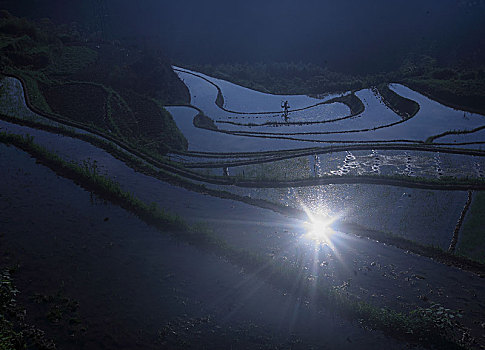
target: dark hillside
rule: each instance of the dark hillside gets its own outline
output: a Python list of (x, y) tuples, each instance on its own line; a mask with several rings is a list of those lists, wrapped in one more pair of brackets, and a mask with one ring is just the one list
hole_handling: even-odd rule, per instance
[[(46, 112), (53, 112), (64, 118), (85, 124), (149, 151), (163, 153), (170, 149), (184, 150), (187, 146), (187, 142), (176, 126), (170, 114), (160, 106), (167, 104), (181, 104), (189, 102), (190, 96), (186, 87), (173, 71), (169, 63), (160, 53), (124, 46), (118, 41), (93, 41), (86, 38), (76, 27), (56, 26), (46, 19), (37, 23), (15, 17), (3, 10), (0, 20), (0, 70), (22, 77), (26, 83), (32, 103), (38, 108)], [(121, 96), (137, 96), (126, 101)]]
[[(89, 33), (87, 37), (108, 40), (121, 43), (124, 49), (130, 48), (129, 56), (104, 52), (101, 56), (111, 57), (121, 61), (98, 65), (89, 79), (123, 88), (126, 81), (138, 91), (141, 85), (151, 96), (171, 104), (185, 94), (166, 64), (157, 64), (164, 60), (161, 52), (179, 65), (196, 69), (258, 90), (279, 93), (301, 93), (316, 94), (365, 88), (391, 82), (401, 82), (446, 104), (472, 111), (485, 112), (481, 102), (485, 97), (483, 86), (483, 76), (485, 57), (485, 0), (386, 0), (364, 1), (351, 0), (335, 1), (262, 1), (250, 0), (228, 4), (223, 0), (198, 1), (194, 0), (168, 1), (147, 0), (141, 3), (125, 0), (88, 0), (84, 2), (51, 0), (33, 2), (26, 0), (2, 0), (0, 4), (32, 18), (50, 17), (64, 25), (68, 33), (78, 35), (81, 30)], [(17, 57), (14, 52), (10, 57), (24, 64), (46, 65), (46, 56), (41, 53), (28, 57)], [(133, 58), (140, 49), (151, 53), (136, 63)], [(166, 83), (162, 86), (156, 84), (162, 80)], [(103, 46), (97, 52), (107, 51)], [(105, 59), (100, 56), (98, 63)]]
[(220, 0), (200, 1), (196, 0), (174, 1), (146, 0), (142, 2), (127, 0), (99, 0), (74, 1), (49, 0), (41, 1), (17, 0), (2, 0), (0, 5), (22, 16), (33, 18), (51, 17), (56, 23), (77, 23), (104, 38), (123, 40), (128, 37), (141, 46), (162, 46), (167, 56), (179, 63), (190, 64), (200, 64), (294, 62), (312, 63), (335, 71), (361, 75), (391, 71), (399, 68), (408, 54), (427, 55), (437, 60), (438, 64), (447, 66), (459, 64), (476, 65), (485, 61), (485, 2), (481, 0), (355, 0), (327, 1), (311, 0), (299, 1), (251, 0), (232, 2)]

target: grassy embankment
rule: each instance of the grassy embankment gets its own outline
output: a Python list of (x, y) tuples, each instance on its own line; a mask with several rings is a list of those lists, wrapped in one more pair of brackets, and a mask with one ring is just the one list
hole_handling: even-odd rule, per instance
[(209, 153), (207, 154), (201, 153), (191, 154), (192, 157), (200, 157), (214, 160), (210, 161), (194, 162), (183, 163), (186, 168), (217, 168), (239, 166), (249, 165), (289, 159), (300, 157), (304, 157), (351, 151), (393, 150), (426, 152), (430, 153), (438, 152), (446, 154), (454, 154), (476, 156), (485, 156), (485, 151), (480, 150), (445, 147), (423, 144), (410, 145), (406, 144), (383, 144), (355, 145), (333, 146), (282, 151), (244, 153), (214, 154)]
[[(336, 182), (341, 183), (365, 183), (388, 184), (406, 187), (443, 189), (470, 189), (479, 189), (483, 184), (482, 179), (470, 178), (443, 177), (439, 179), (399, 176), (355, 176), (347, 175), (338, 177), (332, 176), (323, 176), (316, 178), (301, 177), (291, 179), (278, 177), (266, 178), (264, 174), (256, 178), (252, 178), (240, 175), (233, 177), (207, 175), (185, 169), (166, 161), (162, 162), (136, 150), (121, 144), (121, 147), (137, 156), (130, 155), (119, 148), (113, 143), (88, 134), (79, 134), (70, 128), (50, 126), (35, 122), (2, 115), (2, 119), (19, 124), (41, 129), (51, 132), (61, 133), (67, 136), (78, 138), (104, 149), (133, 168), (143, 171), (153, 175), (154, 169), (145, 170), (146, 166), (142, 164), (141, 158), (162, 169), (161, 179), (184, 186), (188, 182), (175, 174), (195, 180), (224, 185), (236, 185), (242, 187), (257, 187), (261, 188), (268, 187), (309, 186)], [(221, 163), (217, 167), (232, 166), (232, 163)], [(279, 160), (290, 158), (283, 155)], [(227, 194), (222, 196), (227, 199)], [(217, 192), (215, 196), (221, 196)], [(259, 162), (248, 162), (250, 164)], [(206, 192), (207, 188), (201, 191)]]
[(2, 71), (22, 78), (29, 96), (31, 105), (43, 112), (65, 120), (76, 122), (111, 136), (155, 156), (161, 156), (169, 150), (187, 150), (187, 141), (178, 129), (170, 114), (163, 108), (163, 104), (179, 103), (184, 104), (189, 102), (188, 90), (178, 78), (167, 62), (146, 51), (123, 47), (118, 43), (92, 43), (84, 40), (78, 32), (71, 32), (50, 23), (33, 23), (2, 12), (0, 19), (0, 67)]
[[(362, 102), (354, 93), (350, 93), (345, 95), (333, 98), (327, 101), (318, 103), (312, 106), (303, 107), (303, 108), (292, 109), (289, 111), (300, 111), (308, 109), (323, 104), (342, 103), (348, 106), (350, 110), (350, 115), (354, 116), (363, 112), (365, 108)], [(224, 107), (224, 99), (223, 94), (221, 88), (217, 84), (201, 75), (196, 73), (188, 72), (182, 70), (176, 69), (176, 71), (184, 72), (200, 78), (204, 80), (215, 87), (218, 91), (215, 103), (217, 106), (227, 112), (237, 114), (242, 114), (246, 115), (251, 114), (272, 114), (282, 112), (280, 111), (266, 111), (262, 112), (242, 111), (235, 111), (228, 109)]]
[(253, 166), (248, 167), (244, 174), (234, 177), (232, 181), (227, 183), (242, 187), (257, 188), (275, 188), (298, 187), (304, 187), (328, 184), (341, 184), (362, 183), (386, 185), (391, 185), (399, 187), (445, 190), (458, 190), (462, 191), (470, 189), (474, 189), (481, 190), (485, 189), (485, 179), (481, 178), (472, 178), (466, 177), (460, 178), (452, 176), (443, 176), (439, 178), (433, 178), (417, 176), (397, 175), (382, 175), (371, 173), (364, 175), (343, 174), (338, 176), (332, 174), (315, 177), (308, 172), (302, 176), (303, 170), (296, 169), (292, 171), (281, 167), (281, 164), (290, 164), (289, 162), (281, 161), (276, 162), (260, 163), (257, 167)]
[[(485, 129), (485, 125), (472, 129), (466, 130), (456, 130), (448, 131), (435, 135), (428, 137), (425, 141), (425, 143), (429, 143), (430, 144), (434, 142), (436, 140), (443, 137), (451, 135), (459, 135), (470, 134)], [(452, 145), (457, 143), (450, 142), (451, 146)]]
[[(364, 112), (365, 107), (362, 101), (353, 93), (350, 93), (345, 95), (333, 98), (324, 102), (318, 103), (315, 105), (291, 110), (292, 113), (298, 111), (309, 109), (320, 105), (336, 103), (341, 103), (346, 105), (350, 109), (350, 113), (344, 116), (331, 119), (325, 119), (319, 120), (318, 116), (313, 121), (300, 121), (296, 122), (289, 120), (284, 122), (272, 121), (261, 123), (245, 123), (230, 121), (218, 121), (222, 124), (228, 124), (244, 126), (269, 126), (292, 125), (301, 125), (324, 124), (334, 122), (351, 118)], [(236, 114), (262, 114), (256, 112), (242, 113), (244, 112), (239, 112)], [(205, 124), (195, 125), (202, 128), (208, 128), (208, 125)], [(277, 112), (264, 112), (264, 114), (277, 114)], [(228, 111), (234, 113), (234, 111)]]
[[(165, 232), (170, 229), (171, 233), (190, 243), (217, 253), (230, 261), (256, 273), (279, 287), (290, 290), (297, 280), (304, 288), (306, 294), (315, 289), (320, 301), (330, 308), (351, 319), (358, 319), (367, 327), (381, 330), (394, 337), (400, 338), (408, 341), (443, 347), (460, 349), (459, 338), (462, 330), (457, 318), (446, 330), (442, 328), (442, 320), (437, 313), (430, 309), (418, 309), (405, 314), (386, 309), (379, 309), (367, 303), (354, 300), (348, 295), (330, 286), (322, 284), (315, 284), (310, 280), (302, 276), (303, 267), (284, 261), (276, 262), (260, 255), (229, 246), (224, 242), (216, 238), (208, 231), (195, 227), (191, 227), (178, 217), (170, 214), (159, 208), (154, 204), (145, 204), (133, 195), (122, 190), (119, 185), (112, 180), (101, 175), (97, 171), (96, 163), (89, 163), (85, 162), (81, 164), (69, 163), (54, 154), (35, 144), (32, 138), (4, 133), (0, 133), (0, 142), (13, 145), (27, 152), (36, 158), (38, 162), (50, 168), (60, 175), (73, 180), (86, 189), (136, 214), (139, 218)], [(2, 335), (2, 341), (7, 341), (8, 334)]]
[[(345, 116), (332, 119), (300, 122), (294, 122), (288, 121), (282, 122), (272, 121), (259, 124), (253, 123), (243, 123), (231, 121), (222, 121), (219, 123), (246, 126), (269, 126), (290, 125), (297, 125), (320, 124), (334, 122), (350, 118), (362, 113), (366, 109), (363, 103), (352, 90), (351, 93), (309, 106), (291, 110), (291, 112), (301, 111), (315, 107), (319, 105), (335, 103), (342, 103), (348, 106), (350, 110), (350, 114)], [(376, 87), (371, 88), (382, 97), (383, 102), (392, 110), (403, 119), (398, 122), (392, 123), (374, 128), (355, 130), (350, 130), (339, 132), (319, 132), (323, 134), (333, 133), (337, 134), (342, 133), (361, 132), (374, 130), (393, 126), (403, 122), (417, 114), (420, 107), (416, 102), (398, 95), (388, 87), (388, 84), (381, 84)], [(285, 133), (246, 132), (242, 131), (238, 132), (219, 130), (212, 119), (200, 112), (194, 119), (194, 125), (201, 128), (232, 134), (270, 135), (295, 135), (316, 134), (313, 132), (283, 134)], [(280, 111), (266, 111), (262, 112), (242, 111), (236, 111), (230, 110), (224, 107), (222, 91), (217, 84), (198, 74), (194, 73), (187, 73), (198, 77), (206, 81), (215, 87), (218, 92), (215, 104), (228, 113), (248, 115), (251, 114), (278, 114)]]
[[(289, 125), (318, 124), (333, 122), (350, 118), (362, 113), (365, 109), (363, 102), (352, 92), (348, 94), (333, 98), (324, 102), (320, 102), (310, 106), (289, 110), (292, 112), (303, 111), (324, 104), (341, 103), (346, 105), (350, 110), (349, 115), (332, 119), (301, 122), (294, 122), (290, 121), (280, 122), (266, 122), (261, 124), (247, 123), (241, 123), (230, 121), (219, 121), (222, 123), (237, 125), (254, 126), (266, 126), (277, 126), (282, 124)], [(229, 113), (243, 115), (279, 114), (282, 111), (265, 111), (261, 112), (243, 111), (236, 111), (228, 109), (224, 107), (224, 98), (221, 88), (215, 83), (199, 74), (177, 69), (175, 70), (183, 72), (200, 78), (212, 85), (217, 89), (217, 96), (215, 102), (216, 105), (223, 110)], [(200, 109), (198, 114), (194, 119), (194, 125), (198, 127), (213, 130), (218, 130), (218, 129), (213, 120), (209, 117), (205, 115)]]
[(365, 108), (364, 104), (363, 103), (354, 93), (351, 93), (346, 95), (332, 99), (330, 103), (337, 102), (342, 103), (346, 105), (350, 108), (350, 116), (355, 116), (360, 114), (364, 112)]
[(485, 228), (484, 224), (485, 202), (485, 192), (475, 192), (471, 208), (464, 222), (458, 243), (457, 249), (457, 253), (464, 256), (470, 257), (485, 264)]
[[(236, 200), (263, 208), (269, 209), (298, 218), (304, 214), (297, 209), (284, 207), (272, 202), (238, 195), (225, 191), (210, 189), (203, 185), (197, 184), (164, 169), (156, 169), (145, 163), (141, 159), (123, 151), (112, 143), (88, 134), (80, 134), (69, 128), (43, 125), (36, 122), (23, 120), (4, 116), (1, 118), (24, 125), (62, 134), (81, 139), (105, 150), (134, 169), (145, 174), (200, 193), (206, 193), (217, 197)], [(362, 229), (347, 228), (346, 231), (372, 238), (418, 254), (434, 258), (439, 261), (473, 271), (482, 271), (482, 267), (478, 267), (468, 260), (454, 256), (434, 247), (425, 247), (415, 242), (411, 242), (401, 238)], [(236, 176), (236, 182), (232, 178), (222, 177), (205, 177), (201, 175), (199, 180), (219, 183), (222, 182), (227, 184), (236, 183), (241, 180), (241, 176)], [(270, 181), (264, 177), (249, 185), (251, 187), (258, 186), (275, 187), (274, 179)], [(346, 182), (358, 182), (362, 179), (349, 177), (340, 179)], [(401, 179), (394, 179), (393, 185), (409, 180), (408, 176)], [(150, 163), (160, 166), (159, 162), (145, 158)], [(424, 184), (434, 186), (441, 180), (432, 180), (435, 184), (430, 183)], [(411, 183), (406, 186), (416, 187), (416, 183)], [(380, 179), (373, 177), (373, 181), (379, 183)], [(455, 179), (450, 178), (451, 184)], [(247, 184), (241, 183), (241, 185), (249, 186)], [(135, 153), (139, 156), (144, 155)], [(283, 185), (287, 186), (286, 181)], [(465, 182), (464, 186), (468, 187)]]
[[(24, 125), (81, 139), (105, 150), (134, 169), (145, 174), (156, 178), (197, 192), (209, 194), (216, 197), (235, 200), (271, 210), (294, 217), (300, 217), (304, 214), (298, 209), (283, 206), (264, 200), (237, 195), (230, 192), (210, 189), (204, 185), (192, 183), (183, 174), (177, 175), (178, 172), (173, 173), (174, 168), (167, 164), (159, 162), (133, 150), (128, 149), (132, 154), (125, 152), (112, 143), (89, 134), (80, 134), (69, 128), (41, 124), (37, 122), (10, 117), (2, 116), (2, 119)], [(434, 258), (438, 261), (460, 267), (467, 270), (482, 273), (483, 267), (477, 266), (471, 261), (457, 257), (434, 247), (426, 247), (414, 242), (390, 235), (361, 229), (355, 231), (353, 227), (349, 232), (375, 239), (418, 254)], [(205, 176), (199, 173), (196, 178), (201, 181), (223, 184), (237, 184), (252, 187), (275, 187), (274, 179), (270, 181), (266, 178), (258, 179), (249, 183), (238, 183), (242, 176), (231, 177)], [(393, 184), (415, 187), (422, 186), (415, 183), (405, 184), (401, 182), (409, 180), (409, 176), (401, 179), (391, 179)], [(343, 177), (340, 181), (357, 183), (362, 179), (350, 177)], [(382, 179), (373, 177), (373, 183), (383, 183)], [(288, 186), (286, 179), (282, 179), (282, 186)], [(431, 184), (426, 182), (426, 188)], [(146, 160), (148, 164), (143, 162), (142, 159)], [(432, 180), (436, 183), (441, 180)], [(431, 186), (440, 186), (432, 183)], [(470, 188), (464, 183), (465, 188)], [(155, 169), (152, 165), (159, 167)], [(337, 179), (334, 177), (328, 180)]]
[(200, 112), (194, 117), (193, 122), (194, 126), (205, 129), (212, 130), (218, 130), (218, 128), (212, 119), (204, 114), (203, 112)]
[(383, 102), (392, 110), (398, 115), (405, 120), (410, 118), (417, 114), (420, 108), (418, 103), (409, 99), (403, 97), (397, 94), (389, 88), (388, 84), (381, 84), (376, 87), (376, 89), (383, 99)]

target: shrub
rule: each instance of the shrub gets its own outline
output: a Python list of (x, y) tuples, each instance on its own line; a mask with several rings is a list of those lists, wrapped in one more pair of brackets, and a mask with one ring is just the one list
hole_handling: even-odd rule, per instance
[(442, 305), (433, 303), (429, 308), (419, 308), (411, 313), (412, 316), (416, 317), (416, 321), (421, 329), (426, 329), (430, 331), (434, 331), (445, 339), (450, 340), (460, 345), (465, 346), (470, 345), (473, 341), (467, 329), (461, 324), (460, 319), (462, 318), (462, 314), (456, 311), (443, 307)]
[(11, 35), (20, 37), (21, 36), (26, 35), (35, 40), (39, 40), (41, 36), (36, 26), (32, 23), (25, 19), (21, 18), (12, 17), (2, 18), (2, 20), (0, 23), (0, 32)]
[(445, 80), (449, 80), (455, 77), (456, 75), (455, 71), (454, 71), (450, 69), (439, 69), (441, 70), (436, 70), (432, 72), (432, 76), (434, 79)]

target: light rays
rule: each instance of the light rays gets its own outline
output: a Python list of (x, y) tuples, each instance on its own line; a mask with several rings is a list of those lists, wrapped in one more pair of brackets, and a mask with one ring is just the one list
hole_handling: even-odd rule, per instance
[(303, 208), (308, 218), (308, 221), (304, 223), (304, 226), (306, 231), (302, 238), (315, 242), (318, 245), (327, 245), (333, 250), (333, 245), (331, 241), (331, 238), (335, 233), (331, 226), (339, 217), (337, 216), (331, 216), (328, 214), (322, 214), (316, 215), (311, 212), (308, 208), (304, 207)]

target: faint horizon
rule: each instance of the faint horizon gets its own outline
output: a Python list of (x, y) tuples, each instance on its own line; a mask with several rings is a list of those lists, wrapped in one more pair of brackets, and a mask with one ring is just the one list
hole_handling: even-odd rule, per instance
[(114, 37), (151, 38), (158, 41), (169, 56), (178, 62), (193, 63), (295, 62), (308, 62), (338, 70), (359, 72), (394, 69), (400, 65), (404, 56), (412, 52), (437, 56), (444, 63), (456, 63), (465, 60), (477, 62), (485, 58), (485, 2), (481, 0), (419, 0), (327, 1), (308, 0), (302, 1), (259, 1), (251, 0), (229, 3), (219, 0), (203, 2), (193, 0), (165, 1), (147, 0), (141, 3), (125, 0), (87, 1), (82, 3), (74, 0), (18, 1), (1, 1), (0, 5), (12, 9), (15, 15), (42, 17), (49, 16), (56, 22), (67, 22), (78, 21), (88, 26), (101, 17), (105, 21)]

